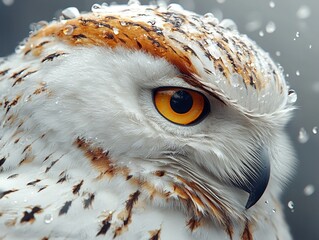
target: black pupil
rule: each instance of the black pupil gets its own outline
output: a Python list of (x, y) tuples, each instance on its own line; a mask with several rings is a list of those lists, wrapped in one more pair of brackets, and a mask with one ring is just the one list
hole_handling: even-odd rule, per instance
[(182, 114), (186, 113), (191, 109), (193, 105), (193, 101), (192, 97), (188, 92), (183, 90), (179, 90), (173, 94), (170, 100), (170, 104), (172, 109), (177, 113)]

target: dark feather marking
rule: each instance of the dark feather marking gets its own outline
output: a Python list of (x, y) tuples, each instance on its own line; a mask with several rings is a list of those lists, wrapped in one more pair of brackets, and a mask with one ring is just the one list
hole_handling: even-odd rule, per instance
[(35, 71), (30, 71), (26, 73), (26, 74), (21, 77), (20, 77), (17, 79), (15, 81), (12, 86), (13, 87), (17, 84), (23, 81), (25, 77), (26, 77), (32, 74), (37, 72), (37, 70), (33, 70)]
[(0, 76), (2, 76), (6, 75), (9, 71), (11, 69), (6, 69), (2, 71), (0, 71)]
[(16, 177), (20, 175), (18, 174), (13, 174), (9, 176), (8, 175), (7, 179), (11, 179)]
[(83, 34), (79, 34), (77, 35), (73, 35), (72, 37), (77, 40), (78, 39), (83, 39), (88, 37)]
[(81, 182), (73, 186), (72, 193), (74, 194), (78, 194), (84, 181), (82, 179)]
[(1, 192), (0, 193), (0, 199), (1, 199), (5, 196), (11, 193), (18, 191), (19, 190), (14, 189), (13, 190), (9, 190)]
[(53, 153), (49, 154), (43, 161), (44, 162), (48, 160), (49, 158)]
[(0, 159), (0, 166), (1, 166), (5, 163), (6, 159), (5, 157), (4, 157)]
[(60, 160), (58, 159), (56, 160), (51, 162), (50, 166), (46, 168), (45, 173), (46, 173)]
[(93, 201), (95, 197), (94, 193), (89, 193), (89, 197), (88, 198), (83, 200), (83, 204), (84, 208), (85, 209), (89, 208), (92, 204)]
[(198, 228), (201, 224), (201, 219), (197, 219), (196, 217), (192, 217), (187, 223), (186, 226), (187, 224), (187, 226), (190, 230), (192, 232)]
[(26, 146), (22, 152), (22, 154), (31, 147), (31, 144), (30, 144)]
[(66, 181), (67, 181), (68, 177), (66, 173), (66, 171), (62, 171), (64, 172), (61, 172), (59, 176), (61, 178), (56, 182), (58, 183), (62, 183)]
[(161, 229), (157, 229), (159, 230), (150, 231), (149, 234), (150, 232), (150, 236), (149, 240), (159, 240), (160, 238)]
[(59, 52), (51, 54), (50, 54), (44, 58), (43, 58), (41, 62), (43, 63), (44, 62), (48, 61), (52, 61), (56, 58), (60, 56), (67, 54), (65, 53), (57, 53)]
[(62, 214), (67, 214), (67, 211), (68, 213), (70, 206), (71, 208), (72, 202), (73, 201), (66, 201), (62, 207), (59, 212), (59, 216), (64, 215)]
[(35, 186), (36, 184), (37, 183), (41, 181), (40, 179), (36, 179), (36, 180), (30, 182), (25, 185), (29, 186), (27, 185), (31, 186)]
[(138, 189), (137, 191), (129, 195), (129, 199), (126, 201), (125, 210), (126, 211), (122, 211), (121, 214), (124, 214), (125, 217), (121, 220), (123, 220), (123, 226), (117, 228), (115, 231), (113, 238), (115, 238), (122, 233), (123, 229), (127, 227), (131, 222), (132, 214), (132, 210), (135, 204), (138, 200), (138, 198), (141, 192)]
[(24, 211), (24, 216), (21, 218), (20, 223), (28, 222), (33, 223), (35, 220), (34, 214), (36, 214), (42, 212), (42, 208), (38, 207), (40, 206), (35, 206), (35, 208), (34, 206), (30, 212), (26, 211)]
[(46, 185), (42, 187), (37, 191), (40, 192), (48, 187), (48, 185)]
[(12, 74), (10, 78), (15, 78), (25, 71), (27, 68), (25, 68), (23, 69), (18, 72)]
[(245, 227), (245, 228), (242, 234), (241, 239), (242, 240), (253, 240), (253, 237), (250, 231), (250, 229), (248, 221), (247, 220)]
[(21, 97), (22, 96), (16, 96), (16, 98), (12, 100), (12, 102), (8, 104), (7, 103), (7, 108), (6, 113), (6, 115), (11, 108), (12, 107), (16, 105)]
[(102, 222), (102, 226), (98, 233), (97, 232), (96, 236), (103, 235), (105, 235), (109, 229), (111, 225), (110, 220), (111, 222), (113, 213), (110, 213)]

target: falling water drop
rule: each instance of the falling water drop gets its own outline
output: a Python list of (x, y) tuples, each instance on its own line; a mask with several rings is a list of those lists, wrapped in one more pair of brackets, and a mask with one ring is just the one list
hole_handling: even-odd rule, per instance
[(271, 1), (269, 3), (270, 8), (275, 8), (275, 2)]
[(276, 51), (275, 55), (276, 53), (276, 56), (280, 57), (278, 56), (281, 56), (281, 52), (280, 51)]
[(275, 32), (276, 28), (276, 24), (272, 21), (271, 21), (267, 23), (266, 27), (266, 31), (267, 33), (271, 33)]
[(312, 47), (311, 43), (309, 46), (309, 49), (313, 48)]
[(296, 72), (297, 77), (298, 76), (300, 76), (300, 71), (298, 69)]
[(299, 132), (298, 139), (298, 141), (302, 144), (306, 143), (309, 139), (309, 136), (306, 130), (304, 130), (306, 129), (302, 127)]
[(315, 188), (314, 185), (308, 184), (310, 185), (307, 185), (304, 189), (304, 193), (306, 196), (310, 196), (315, 192)]
[(298, 97), (296, 92), (292, 89), (290, 89), (288, 93), (288, 103), (294, 103), (296, 102)]
[(287, 204), (289, 209), (293, 212), (294, 210), (294, 202), (293, 201), (289, 201), (288, 204)]
[(14, 0), (2, 0), (3, 4), (7, 6), (10, 6), (14, 4)]
[(259, 36), (262, 37), (264, 36), (264, 32), (263, 31), (259, 31)]
[(296, 13), (296, 14), (299, 19), (306, 19), (310, 17), (311, 13), (311, 8), (310, 10), (309, 6), (305, 5), (301, 5), (303, 6), (300, 6)]
[(252, 20), (246, 23), (245, 27), (247, 31), (252, 32), (257, 30), (260, 29), (261, 25), (262, 27), (262, 22), (259, 20), (253, 19), (255, 20)]
[(277, 210), (274, 208), (272, 210), (273, 213), (276, 213)]
[(316, 125), (315, 128), (314, 126), (312, 130), (313, 134), (317, 134), (318, 132), (318, 127)]

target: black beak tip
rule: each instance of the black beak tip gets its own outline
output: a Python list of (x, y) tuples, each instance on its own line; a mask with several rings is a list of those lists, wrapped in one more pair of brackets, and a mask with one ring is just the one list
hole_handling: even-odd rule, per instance
[(267, 187), (269, 181), (270, 175), (270, 161), (268, 153), (266, 149), (262, 148), (257, 152), (256, 157), (255, 155), (257, 167), (255, 167), (253, 172), (255, 173), (254, 176), (249, 175), (248, 173), (244, 173), (246, 177), (246, 181), (245, 183), (241, 183), (235, 182), (235, 186), (249, 193), (249, 197), (247, 202), (245, 206), (246, 210), (250, 208), (257, 203), (260, 198), (261, 198)]

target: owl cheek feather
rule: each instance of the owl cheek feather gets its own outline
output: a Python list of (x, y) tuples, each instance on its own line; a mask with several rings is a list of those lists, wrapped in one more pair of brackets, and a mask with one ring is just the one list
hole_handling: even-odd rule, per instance
[(248, 171), (242, 172), (246, 180), (241, 182), (235, 180), (233, 183), (235, 186), (249, 193), (249, 197), (245, 206), (246, 209), (248, 209), (257, 203), (262, 196), (266, 189), (269, 181), (270, 175), (270, 162), (268, 152), (266, 148), (261, 147), (251, 156), (255, 159), (256, 165), (253, 169), (248, 167)]

